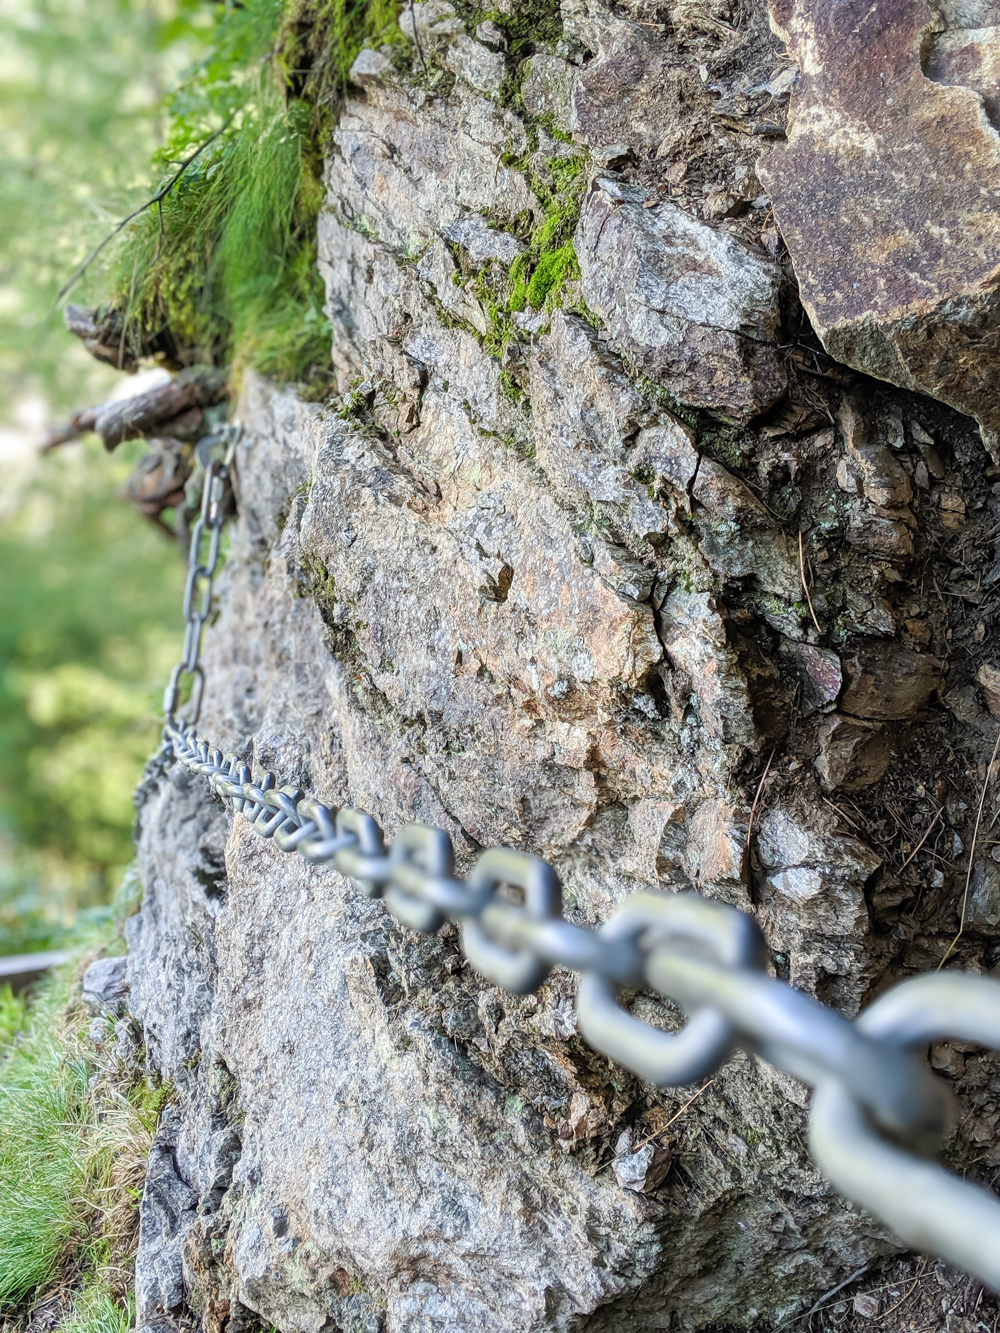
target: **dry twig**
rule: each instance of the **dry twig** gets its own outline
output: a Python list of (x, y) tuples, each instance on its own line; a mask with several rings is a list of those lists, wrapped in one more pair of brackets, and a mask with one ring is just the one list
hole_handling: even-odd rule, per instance
[(802, 587), (805, 594), (811, 617), (816, 628), (819, 633), (823, 632), (815, 613), (810, 595), (806, 573), (803, 542), (803, 534), (800, 528), (798, 537), (800, 577)]
[(428, 75), (428, 69), (422, 48), (417, 25), (414, 0), (409, 0), (409, 8), (415, 46), (425, 75)]
[(749, 853), (755, 816), (765, 783), (770, 771), (775, 751), (773, 747), (764, 771), (759, 782), (754, 796), (749, 815), (746, 846)]
[(938, 809), (927, 829), (922, 836), (916, 846), (901, 866), (897, 873), (901, 874), (914, 859), (918, 854), (926, 842), (929, 836), (943, 812), (943, 807)]
[(994, 764), (1000, 751), (1000, 731), (997, 738), (985, 775), (974, 828), (972, 841), (969, 851), (969, 859), (961, 909), (959, 929), (942, 958), (937, 970), (941, 970), (955, 948), (964, 931), (968, 898), (977, 840), (987, 792)]

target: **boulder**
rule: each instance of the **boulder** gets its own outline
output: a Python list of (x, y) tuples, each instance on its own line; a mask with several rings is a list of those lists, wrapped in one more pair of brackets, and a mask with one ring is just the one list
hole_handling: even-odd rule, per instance
[[(861, 13), (837, 0), (771, 0), (771, 20), (800, 69), (792, 94), (787, 142), (774, 144), (759, 170), (790, 253), (805, 307), (825, 348), (836, 359), (876, 377), (937, 398), (977, 418), (988, 445), (996, 451), (1000, 405), (995, 366), (1000, 347), (1000, 139), (984, 113), (982, 97), (971, 86), (956, 86), (965, 60), (955, 43), (938, 44), (925, 72), (921, 60), (939, 23), (925, 0), (876, 0)], [(994, 53), (995, 37), (973, 43)]]

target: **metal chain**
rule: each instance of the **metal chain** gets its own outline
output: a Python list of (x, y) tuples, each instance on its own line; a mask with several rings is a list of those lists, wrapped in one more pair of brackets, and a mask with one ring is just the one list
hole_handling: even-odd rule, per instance
[[(153, 783), (174, 759), (202, 778), (258, 835), (313, 865), (330, 866), (368, 897), (382, 899), (396, 920), (421, 933), (435, 933), (446, 920), (458, 925), (464, 957), (488, 980), (519, 995), (537, 989), (557, 965), (579, 973), (577, 1016), (580, 1030), (593, 1047), (654, 1085), (673, 1086), (704, 1079), (739, 1046), (815, 1087), (810, 1114), (810, 1145), (816, 1161), (838, 1190), (888, 1223), (904, 1243), (950, 1259), (994, 1288), (1000, 1288), (1000, 1199), (918, 1155), (935, 1151), (952, 1121), (952, 1097), (920, 1055), (931, 1041), (952, 1037), (1000, 1048), (1000, 981), (949, 970), (906, 980), (885, 993), (853, 1023), (767, 973), (765, 942), (753, 917), (693, 892), (641, 892), (631, 895), (599, 930), (574, 924), (563, 916), (560, 880), (552, 866), (536, 856), (498, 847), (481, 853), (467, 879), (455, 877), (453, 846), (443, 829), (404, 825), (389, 844), (375, 819), (358, 809), (331, 807), (211, 746), (195, 730), (205, 685), (199, 658), (224, 520), (223, 496), (238, 435), (231, 431), (225, 460), (207, 465), (200, 518), (193, 531), (184, 606), (187, 625), (183, 655), (166, 689), (164, 740), (147, 778)], [(681, 1005), (688, 1019), (676, 1034), (640, 1021), (618, 1002), (619, 987), (650, 990)], [(185, 674), (194, 681), (188, 716), (179, 719), (180, 685)]]

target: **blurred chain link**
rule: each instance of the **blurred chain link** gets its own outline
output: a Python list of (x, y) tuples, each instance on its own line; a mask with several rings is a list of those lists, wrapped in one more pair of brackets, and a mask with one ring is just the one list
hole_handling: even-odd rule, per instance
[[(814, 1087), (809, 1143), (818, 1164), (839, 1191), (886, 1222), (906, 1244), (950, 1259), (994, 1288), (1000, 1288), (1000, 1199), (927, 1160), (954, 1122), (953, 1098), (920, 1056), (931, 1041), (952, 1037), (1000, 1048), (1000, 981), (950, 970), (910, 979), (887, 991), (853, 1023), (767, 973), (765, 942), (753, 917), (694, 893), (635, 892), (598, 930), (575, 924), (564, 917), (560, 881), (553, 867), (536, 856), (498, 847), (481, 853), (467, 879), (456, 877), (452, 842), (442, 829), (407, 824), (388, 845), (377, 821), (360, 810), (328, 806), (211, 746), (195, 730), (205, 687), (199, 656), (226, 513), (225, 493), (240, 428), (229, 428), (221, 440), (226, 453), (206, 466), (201, 513), (192, 532), (185, 607), (185, 649), (165, 691), (163, 744), (148, 766), (145, 792), (177, 761), (208, 784), (260, 836), (311, 864), (330, 866), (369, 898), (381, 898), (396, 919), (421, 933), (435, 933), (447, 920), (459, 926), (462, 953), (484, 978), (519, 995), (536, 990), (556, 965), (579, 973), (577, 1015), (580, 1031), (594, 1048), (651, 1083), (670, 1087), (706, 1078), (739, 1046)], [(681, 1006), (687, 1022), (675, 1033), (639, 1020), (618, 1001), (620, 988), (648, 990)], [(179, 717), (184, 679), (192, 681), (185, 718)]]

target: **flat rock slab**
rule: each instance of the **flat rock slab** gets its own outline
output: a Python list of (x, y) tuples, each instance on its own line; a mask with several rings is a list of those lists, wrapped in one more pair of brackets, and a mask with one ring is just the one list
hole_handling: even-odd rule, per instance
[(667, 201), (651, 204), (649, 193), (611, 177), (597, 176), (584, 202), (574, 242), (580, 265), (583, 295), (589, 307), (603, 319), (607, 336), (634, 359), (643, 372), (663, 382), (681, 403), (716, 409), (736, 420), (746, 420), (766, 410), (785, 392), (786, 380), (775, 346), (779, 312), (780, 271), (777, 266), (754, 255), (734, 237), (706, 225)]
[(771, 20), (800, 69), (792, 97), (788, 141), (774, 147), (760, 168), (799, 281), (804, 305), (824, 346), (836, 359), (888, 382), (933, 396), (978, 419), (988, 447), (998, 450), (1000, 407), (995, 367), (1000, 347), (1000, 138), (988, 119), (981, 96), (969, 86), (954, 86), (959, 63), (943, 49), (936, 57), (935, 30), (942, 27), (924, 0), (877, 0), (861, 8), (841, 0), (771, 0)]

